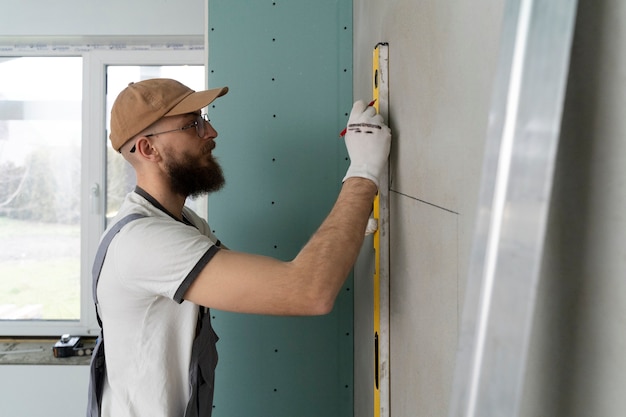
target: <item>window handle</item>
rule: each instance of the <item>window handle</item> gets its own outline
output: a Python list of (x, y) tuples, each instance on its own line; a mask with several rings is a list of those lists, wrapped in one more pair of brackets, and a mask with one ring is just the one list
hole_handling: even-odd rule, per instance
[(100, 187), (98, 183), (93, 183), (90, 189), (89, 197), (90, 201), (90, 210), (92, 214), (99, 214), (100, 210), (99, 211), (100, 205)]

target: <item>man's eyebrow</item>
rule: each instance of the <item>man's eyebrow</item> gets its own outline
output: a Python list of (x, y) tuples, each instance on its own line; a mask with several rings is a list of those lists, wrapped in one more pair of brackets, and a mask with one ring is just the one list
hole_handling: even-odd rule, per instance
[(200, 114), (198, 113), (189, 113), (185, 114), (186, 118), (185, 117), (186, 124), (189, 123), (193, 123)]

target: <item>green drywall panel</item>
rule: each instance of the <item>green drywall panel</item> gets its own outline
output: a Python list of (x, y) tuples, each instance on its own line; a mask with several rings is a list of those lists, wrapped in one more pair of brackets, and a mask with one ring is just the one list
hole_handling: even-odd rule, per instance
[[(209, 0), (208, 57), (208, 79), (210, 87), (229, 85), (230, 93), (209, 107), (210, 118), (219, 135), (215, 152), (224, 169), (227, 186), (211, 196), (209, 202), (209, 221), (217, 236), (231, 249), (272, 256), (284, 260), (292, 259), (315, 231), (332, 207), (340, 188), (348, 163), (345, 147), (338, 134), (345, 125), (352, 103), (352, 0)], [(212, 311), (213, 324), (220, 338), (213, 417), (253, 416), (262, 417), (353, 416), (353, 312), (352, 279), (348, 279), (331, 314), (321, 317), (269, 317)]]

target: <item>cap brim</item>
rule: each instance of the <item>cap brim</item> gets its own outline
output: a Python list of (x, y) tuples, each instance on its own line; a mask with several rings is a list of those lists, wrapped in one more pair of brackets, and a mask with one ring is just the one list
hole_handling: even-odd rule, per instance
[(169, 111), (163, 117), (190, 113), (195, 112), (207, 106), (219, 97), (225, 95), (228, 91), (228, 86), (219, 88), (195, 92), (188, 95)]

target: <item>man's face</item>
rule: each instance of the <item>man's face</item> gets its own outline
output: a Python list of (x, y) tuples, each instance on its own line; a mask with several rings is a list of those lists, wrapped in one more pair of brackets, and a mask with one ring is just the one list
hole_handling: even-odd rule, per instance
[[(212, 151), (216, 146), (214, 140), (217, 134), (210, 124), (206, 122), (201, 122), (205, 124), (204, 129), (204, 137), (199, 137), (195, 128), (188, 129), (179, 133), (187, 136), (177, 143), (172, 143), (172, 152), (168, 152), (168, 156), (165, 160), (165, 169), (170, 181), (172, 191), (180, 195), (188, 197), (196, 197), (203, 194), (217, 191), (223, 187), (225, 183), (222, 168), (213, 156)], [(183, 120), (194, 120), (190, 116)]]

